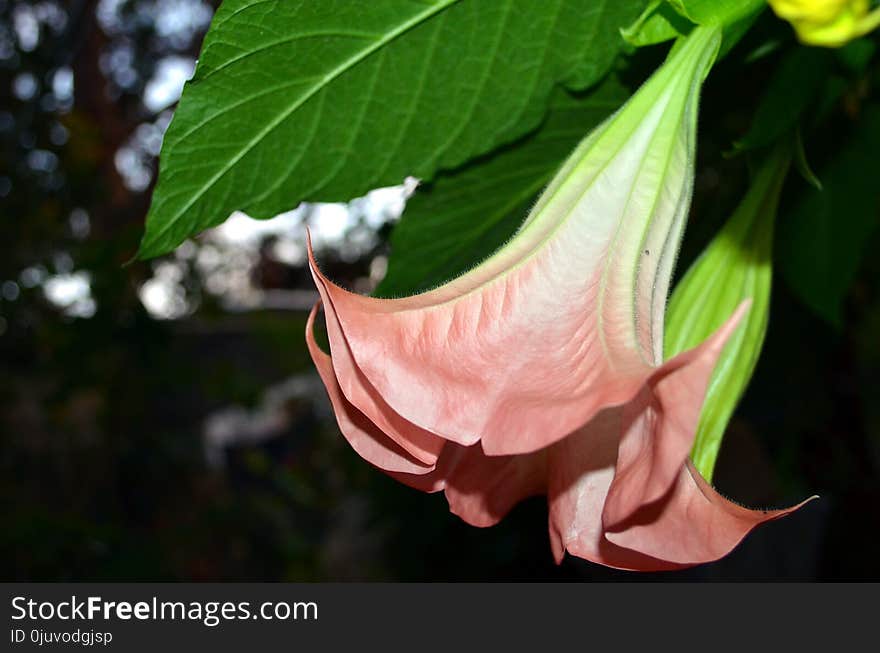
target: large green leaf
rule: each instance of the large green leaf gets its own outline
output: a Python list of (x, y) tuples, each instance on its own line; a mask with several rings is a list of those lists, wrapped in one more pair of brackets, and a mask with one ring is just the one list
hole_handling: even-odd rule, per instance
[(869, 238), (880, 222), (880, 186), (872, 173), (876, 170), (877, 154), (880, 150), (880, 107), (870, 105), (864, 109), (857, 126), (845, 140), (846, 144), (818, 173), (823, 189), (805, 189), (800, 200), (786, 217), (780, 236), (781, 268), (788, 283), (799, 297), (818, 314), (834, 325), (841, 325), (843, 302), (860, 266)]
[(630, 93), (612, 76), (591, 92), (573, 95), (560, 89), (554, 94), (547, 119), (538, 131), (522, 140), (458, 171), (442, 174), (426, 188), (420, 188), (409, 202), (402, 219), (392, 234), (389, 270), (376, 293), (383, 296), (399, 296), (425, 290), (462, 273), (477, 264), (501, 246), (521, 224), (536, 197), (578, 142), (627, 98)]
[(790, 153), (780, 147), (761, 167), (746, 195), (731, 217), (677, 285), (671, 297), (666, 317), (665, 352), (667, 358), (698, 345), (723, 324), (741, 302), (751, 298), (751, 307), (739, 327), (730, 338), (717, 363), (708, 387), (692, 452), (693, 462), (704, 477), (711, 482), (715, 463), (728, 422), (751, 377), (761, 352), (768, 323), (772, 277), (772, 249), (774, 225), (781, 190), (789, 165)]
[(303, 201), (338, 201), (353, 198), (374, 187), (399, 183), (407, 174), (429, 179), (439, 169), (453, 167), (533, 130), (543, 118), (554, 84), (584, 89), (605, 74), (623, 43), (617, 29), (635, 19), (646, 0), (226, 0), (218, 10), (206, 39), (195, 75), (186, 88), (162, 147), (159, 178), (140, 251), (142, 258), (168, 251), (189, 236), (223, 221), (238, 208), (257, 218), (268, 218)]

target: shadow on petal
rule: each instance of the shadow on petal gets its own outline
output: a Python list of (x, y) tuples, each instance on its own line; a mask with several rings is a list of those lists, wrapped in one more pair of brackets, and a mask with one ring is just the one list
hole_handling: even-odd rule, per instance
[(675, 484), (666, 496), (642, 508), (625, 521), (606, 532), (606, 538), (614, 544), (681, 566), (691, 566), (717, 560), (731, 552), (751, 530), (763, 523), (780, 518), (802, 507), (815, 497), (810, 498), (790, 508), (778, 510), (750, 510), (726, 499), (706, 482), (689, 460), (681, 471)]
[[(335, 377), (335, 382), (349, 403), (374, 422), (375, 426), (415, 458), (423, 463), (432, 465), (436, 460), (445, 442), (443, 438), (413, 424), (394, 411), (364, 376), (351, 355), (346, 338), (341, 333), (333, 309), (324, 303), (327, 331), (331, 340), (332, 356), (327, 358), (330, 365), (330, 371)], [(311, 328), (306, 336), (313, 339), (314, 335)]]
[(589, 561), (624, 570), (648, 570), (653, 571), (679, 568), (680, 566), (620, 546), (605, 539), (601, 516), (608, 489), (613, 479), (621, 422), (621, 408), (604, 410), (589, 424), (553, 447), (550, 451), (548, 474), (549, 528), (552, 552), (557, 563), (561, 562), (566, 552)]
[(693, 444), (708, 384), (718, 359), (727, 341), (741, 321), (750, 304), (747, 300), (742, 303), (726, 322), (710, 337), (698, 346), (667, 361), (650, 378), (637, 397), (622, 408), (622, 431), (616, 464), (616, 471), (603, 510), (603, 522), (607, 528), (626, 519), (643, 506), (658, 500), (670, 490), (686, 461)]
[(473, 526), (486, 527), (496, 524), (517, 504), (524, 499), (545, 493), (547, 481), (547, 450), (524, 455), (510, 456), (486, 456), (479, 444), (466, 448), (457, 447), (460, 452), (457, 462), (446, 483), (445, 492), (451, 511)]
[(308, 317), (306, 328), (306, 339), (309, 352), (327, 390), (340, 430), (353, 449), (364, 459), (383, 470), (390, 472), (399, 472), (417, 475), (425, 474), (434, 470), (436, 465), (418, 460), (388, 437), (376, 424), (350, 403), (342, 393), (334, 373), (330, 357), (321, 350), (314, 337), (314, 321), (318, 308), (316, 303)]

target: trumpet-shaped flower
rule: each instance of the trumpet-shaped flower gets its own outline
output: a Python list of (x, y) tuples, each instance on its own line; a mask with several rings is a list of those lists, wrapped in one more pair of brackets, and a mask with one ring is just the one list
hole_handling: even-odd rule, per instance
[(720, 352), (746, 307), (741, 307), (718, 332), (698, 346), (663, 363), (663, 321), (670, 280), (690, 201), (699, 88), (718, 50), (719, 29), (699, 26), (626, 104), (576, 148), (507, 245), (472, 271), (430, 292), (398, 299), (379, 299), (352, 294), (326, 279), (310, 254), (311, 271), (321, 296), (331, 354), (324, 353), (314, 340), (315, 307), (306, 328), (309, 349), (330, 396), (342, 433), (362, 457), (400, 480), (425, 491), (445, 491), (451, 510), (476, 526), (494, 525), (519, 500), (538, 493), (549, 496), (551, 544), (559, 560), (565, 551), (607, 565), (631, 569), (668, 569), (700, 563), (725, 555), (753, 526), (786, 512), (749, 511), (718, 496), (688, 461), (706, 386)]

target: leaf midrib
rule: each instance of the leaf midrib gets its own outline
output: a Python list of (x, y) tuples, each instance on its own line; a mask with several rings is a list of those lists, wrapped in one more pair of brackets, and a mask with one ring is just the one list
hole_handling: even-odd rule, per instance
[(460, 0), (442, 0), (442, 1), (401, 24), (371, 45), (354, 54), (324, 76), (286, 109), (281, 112), (241, 148), (237, 154), (231, 158), (204, 184), (192, 195), (191, 199), (158, 229), (152, 239), (154, 243), (162, 238), (193, 205), (218, 181), (227, 173), (249, 152), (295, 111), (335, 79), (392, 41), (459, 1)]

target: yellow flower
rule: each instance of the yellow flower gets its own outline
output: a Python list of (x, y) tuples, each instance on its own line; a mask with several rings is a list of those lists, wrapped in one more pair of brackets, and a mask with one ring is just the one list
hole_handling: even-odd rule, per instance
[(871, 10), (871, 0), (768, 0), (776, 15), (790, 22), (793, 26), (800, 40), (805, 44), (829, 47), (839, 47), (854, 39), (866, 34), (880, 25), (880, 7)]

